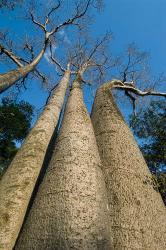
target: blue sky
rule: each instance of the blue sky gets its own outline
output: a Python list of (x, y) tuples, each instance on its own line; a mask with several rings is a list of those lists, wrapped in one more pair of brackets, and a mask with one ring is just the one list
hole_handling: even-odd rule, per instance
[[(162, 72), (166, 73), (166, 17), (165, 13), (166, 7), (166, 0), (104, 0), (105, 6), (104, 11), (98, 14), (94, 13), (94, 22), (90, 29), (90, 33), (95, 36), (100, 36), (106, 31), (111, 30), (113, 33), (113, 40), (111, 44), (111, 50), (113, 53), (118, 55), (122, 53), (129, 43), (134, 42), (142, 50), (150, 53), (150, 63), (152, 71), (155, 75)], [(17, 17), (17, 12), (4, 12), (0, 14), (0, 26), (11, 28), (15, 33), (15, 39), (20, 39), (21, 35), (32, 29), (26, 22)], [(47, 95), (46, 91), (42, 89), (41, 85), (36, 80), (30, 82), (27, 87), (27, 90), (22, 90), (19, 98), (29, 101), (32, 104), (39, 109), (44, 105)], [(93, 100), (91, 96), (91, 88), (87, 87), (84, 87), (85, 101), (89, 110), (90, 110)], [(42, 69), (50, 66), (44, 57), (41, 62)], [(128, 105), (123, 107), (124, 114), (128, 114)], [(3, 72), (6, 68), (0, 63), (0, 71)], [(166, 91), (166, 85), (161, 88)], [(5, 93), (5, 95), (9, 95), (10, 90)], [(71, 0), (67, 2), (73, 1)]]
[(165, 13), (166, 9), (166, 1), (164, 0), (105, 0), (105, 10), (102, 14), (97, 20), (97, 26), (102, 28), (102, 24), (106, 29), (112, 28), (111, 29), (114, 35), (115, 39), (113, 43), (113, 49), (118, 53), (124, 49), (129, 43), (134, 42), (137, 44), (140, 49), (150, 52), (151, 56), (151, 62), (152, 70), (156, 73), (166, 70), (166, 17)]

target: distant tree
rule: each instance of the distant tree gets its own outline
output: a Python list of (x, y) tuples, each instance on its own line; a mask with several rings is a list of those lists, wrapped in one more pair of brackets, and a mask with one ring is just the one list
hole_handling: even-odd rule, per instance
[(152, 101), (147, 109), (141, 112), (136, 116), (131, 116), (130, 124), (133, 129), (134, 133), (139, 139), (144, 140), (140, 142), (140, 147), (146, 161), (150, 170), (157, 179), (158, 183), (158, 187), (164, 202), (166, 205), (166, 174), (165, 170), (166, 164), (166, 139), (165, 141), (166, 135), (166, 103), (163, 99), (158, 101)]
[(29, 103), (22, 101), (18, 102), (18, 103), (8, 98), (3, 98), (1, 103), (0, 106), (0, 175), (5, 170), (7, 166), (8, 166), (15, 155), (18, 149), (17, 150), (16, 142), (21, 142), (27, 135), (31, 126), (31, 122), (33, 114), (33, 105), (32, 107)]
[(130, 124), (134, 131), (135, 135), (139, 138), (144, 140), (141, 146), (141, 149), (146, 160), (151, 171), (155, 173), (161, 168), (166, 165), (166, 139), (165, 141), (166, 135), (166, 102), (162, 100), (158, 101), (152, 101), (147, 109), (141, 112), (136, 116), (132, 116), (130, 122)]

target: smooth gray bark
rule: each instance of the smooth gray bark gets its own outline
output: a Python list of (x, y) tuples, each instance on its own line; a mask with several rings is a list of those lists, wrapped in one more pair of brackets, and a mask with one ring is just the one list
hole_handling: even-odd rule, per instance
[(43, 56), (45, 52), (45, 50), (47, 46), (48, 41), (46, 40), (43, 47), (37, 57), (29, 64), (25, 66), (17, 68), (18, 69), (12, 70), (6, 73), (0, 74), (0, 93), (4, 92), (6, 90), (10, 87), (21, 78), (25, 77), (27, 74), (34, 70), (37, 65)]
[(0, 182), (0, 250), (11, 250), (13, 247), (18, 236), (26, 211), (29, 201), (41, 168), (45, 155), (46, 151), (52, 135), (57, 124), (64, 100), (65, 95), (68, 84), (69, 83), (70, 71), (66, 71), (64, 76), (55, 90), (49, 102), (38, 120), (36, 124), (29, 134), (20, 150), (18, 152), (11, 164), (2, 178)]
[(156, 188), (149, 170), (131, 132), (117, 107), (110, 92), (104, 85), (97, 91), (92, 112), (92, 121), (94, 128), (100, 155), (108, 193), (110, 212), (111, 234), (114, 250), (162, 250), (166, 249), (166, 211), (160, 195)]
[(16, 250), (48, 250), (55, 249), (62, 250), (73, 249), (82, 250), (111, 249), (110, 244), (110, 228), (108, 222), (108, 202), (104, 179), (100, 166), (100, 160), (95, 137), (90, 118), (84, 105), (82, 93), (79, 82), (75, 80), (68, 101), (63, 120), (61, 129), (49, 167), (44, 179), (40, 187), (33, 205), (16, 245)]

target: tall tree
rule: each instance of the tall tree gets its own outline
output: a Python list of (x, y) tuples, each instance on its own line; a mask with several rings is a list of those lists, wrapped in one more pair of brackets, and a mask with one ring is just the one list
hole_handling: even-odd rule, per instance
[(7, 250), (12, 249), (18, 236), (26, 211), (29, 201), (37, 179), (42, 166), (46, 151), (52, 135), (57, 124), (64, 100), (65, 95), (66, 91), (69, 81), (70, 73), (70, 69), (66, 70), (62, 79), (58, 85), (55, 89), (49, 101), (40, 117), (34, 127), (31, 131), (20, 149), (6, 172), (0, 182), (0, 243), (1, 249)]
[[(132, 96), (132, 94), (149, 95), (150, 91), (143, 92), (138, 89), (131, 83), (129, 84), (119, 80), (114, 80), (99, 88), (96, 95), (92, 112), (92, 119), (100, 155), (102, 162), (102, 167), (108, 192), (110, 215), (110, 221), (112, 234), (113, 248), (117, 250), (128, 249), (166, 249), (166, 244), (165, 237), (166, 231), (165, 218), (166, 220), (165, 208), (160, 195), (157, 191), (151, 175), (130, 130), (124, 120), (114, 101), (110, 90), (115, 87), (129, 91), (129, 95)], [(153, 90), (151, 94), (157, 94)]]
[(110, 234), (108, 222), (107, 195), (103, 175), (100, 166), (100, 159), (94, 134), (90, 118), (84, 105), (81, 87), (82, 75), (88, 64), (84, 64), (79, 71), (73, 84), (72, 89), (67, 104), (61, 129), (49, 167), (44, 179), (40, 187), (32, 207), (28, 215), (17, 243), (15, 249), (24, 250), (33, 248), (42, 250), (43, 249), (111, 249), (110, 240)]

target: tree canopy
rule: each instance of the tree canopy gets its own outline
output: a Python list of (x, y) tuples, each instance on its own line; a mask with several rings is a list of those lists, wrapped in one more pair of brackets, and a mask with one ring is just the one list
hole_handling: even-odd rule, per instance
[(132, 116), (130, 123), (131, 127), (132, 127), (140, 145), (141, 150), (147, 163), (149, 168), (158, 182), (158, 187), (163, 199), (163, 200), (166, 205), (166, 104), (165, 100), (152, 101), (151, 102), (148, 108), (137, 114), (137, 116)]
[(17, 142), (22, 142), (23, 140), (27, 135), (30, 129), (33, 115), (33, 106), (28, 103), (24, 101), (17, 102), (8, 98), (3, 98), (0, 105), (0, 168), (2, 172), (6, 166), (7, 167), (15, 155), (18, 149), (17, 144), (19, 143)]
[(166, 135), (166, 104), (165, 100), (157, 100), (151, 102), (148, 108), (141, 112), (136, 115), (138, 116), (133, 116), (130, 123), (133, 129), (135, 134), (139, 139), (143, 139), (140, 144), (141, 148), (141, 149), (151, 171), (154, 172), (159, 171), (159, 169), (161, 169), (166, 166), (166, 139), (165, 141)]

